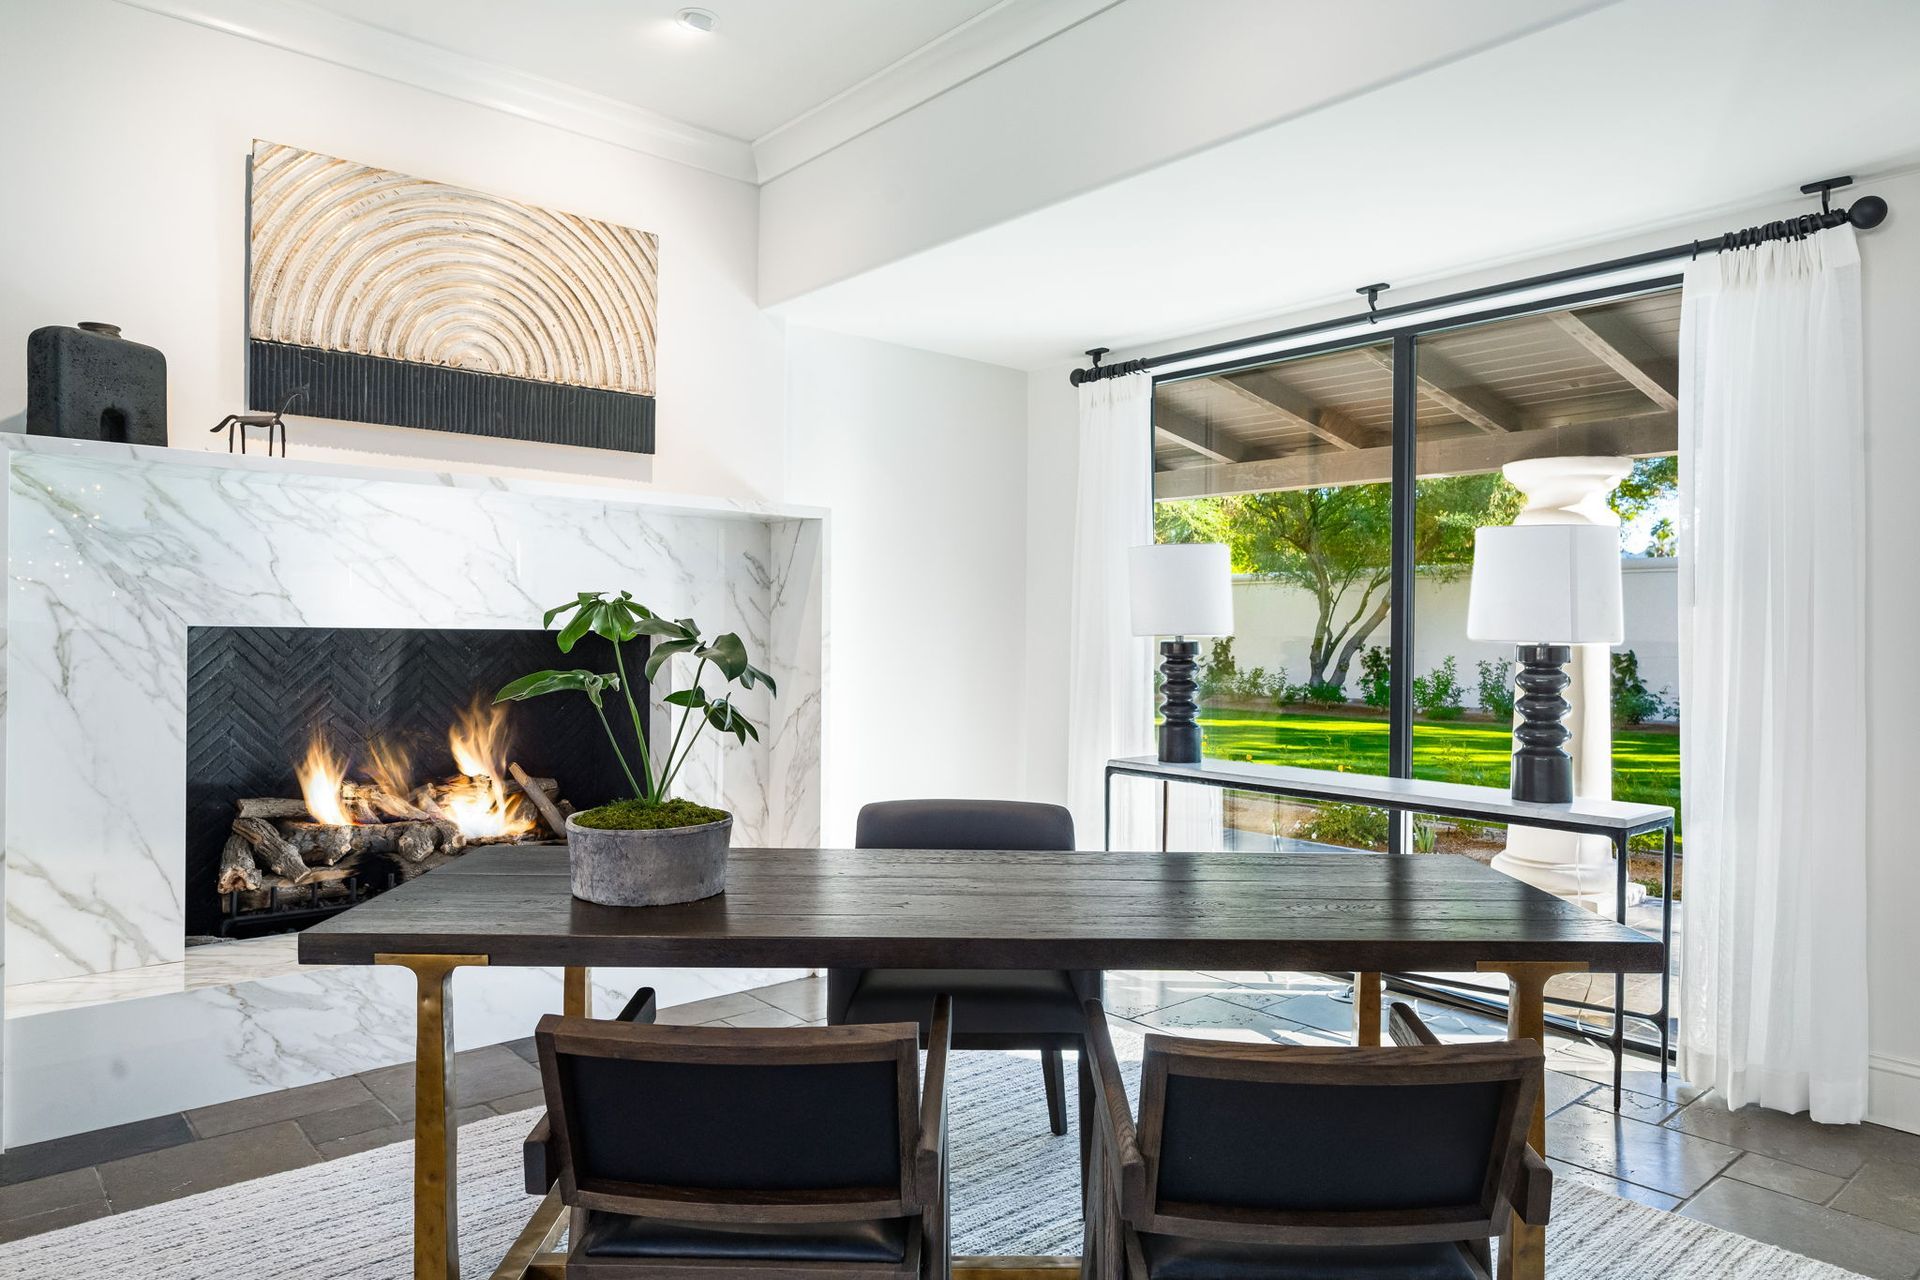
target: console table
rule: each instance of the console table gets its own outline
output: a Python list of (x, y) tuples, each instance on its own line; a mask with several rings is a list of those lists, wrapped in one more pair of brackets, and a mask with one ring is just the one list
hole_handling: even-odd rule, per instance
[[(586, 1014), (587, 965), (984, 968), (1384, 970), (1438, 968), (1503, 974), (1510, 985), (1509, 1037), (1543, 1040), (1544, 984), (1562, 972), (1654, 972), (1664, 960), (1661, 943), (1467, 859), (1358, 854), (1025, 852), (888, 850), (734, 849), (725, 894), (680, 906), (614, 909), (571, 898), (565, 849), (499, 846), (477, 850), (302, 932), (297, 945), (303, 963), (402, 965), (416, 975), (414, 1280), (458, 1280), (451, 1016), (454, 972), (475, 965), (567, 966), (566, 1011)], [(551, 1250), (565, 1220), (556, 1194), (550, 1194), (494, 1274), (497, 1280), (561, 1276), (565, 1265)], [(1079, 1272), (1080, 1258), (957, 1258), (954, 1280), (1055, 1280)], [(1535, 1280), (1544, 1274), (1545, 1230), (1515, 1220), (1503, 1244), (1503, 1275)], [(1545, 1154), (1545, 1101), (1530, 1118), (1530, 1142)], [(1091, 1092), (1084, 1060), (1079, 1081), (1083, 1129)], [(1360, 1040), (1379, 1044), (1378, 1017)]]
[[(1425, 814), (1604, 836), (1613, 844), (1616, 876), (1616, 921), (1625, 925), (1630, 838), (1650, 832), (1663, 832), (1660, 998), (1657, 1014), (1661, 1080), (1667, 1079), (1670, 1044), (1670, 1011), (1674, 813), (1672, 807), (1580, 798), (1563, 805), (1515, 801), (1505, 789), (1433, 781), (1208, 759), (1198, 764), (1174, 764), (1143, 756), (1109, 759), (1105, 771), (1104, 847), (1112, 847), (1112, 779), (1123, 776), (1266, 794), (1313, 802), (1357, 804), (1400, 814)], [(1607, 1040), (1614, 1059), (1613, 1093), (1616, 1112), (1621, 1105), (1625, 1010), (1625, 975), (1616, 974), (1612, 1030)], [(1356, 1017), (1378, 1007), (1380, 974), (1356, 972)], [(1582, 1001), (1565, 1001), (1575, 1007), (1605, 1010)]]

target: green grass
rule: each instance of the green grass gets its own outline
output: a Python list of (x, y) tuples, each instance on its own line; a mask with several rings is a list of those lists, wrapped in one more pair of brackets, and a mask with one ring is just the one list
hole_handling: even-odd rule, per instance
[[(1388, 726), (1384, 718), (1206, 707), (1201, 713), (1206, 755), (1222, 759), (1384, 775), (1388, 765)], [(1417, 722), (1414, 729), (1415, 775), (1423, 779), (1502, 787), (1508, 785), (1512, 738), (1508, 726), (1481, 722)], [(1613, 737), (1614, 798), (1622, 800), (1679, 807), (1679, 737), (1675, 733), (1616, 728)]]

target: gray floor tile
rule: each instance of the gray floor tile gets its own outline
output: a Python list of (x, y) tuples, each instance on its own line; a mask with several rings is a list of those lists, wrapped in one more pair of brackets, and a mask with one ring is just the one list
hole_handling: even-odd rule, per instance
[(394, 1124), (399, 1120), (389, 1109), (369, 1095), (364, 1101), (317, 1114), (300, 1117), (296, 1122), (310, 1141), (317, 1145), (339, 1138)]
[[(457, 1104), (462, 1108), (485, 1104), (495, 1099), (540, 1088), (539, 1069), (502, 1044), (462, 1052), (456, 1056), (454, 1067), (454, 1091)], [(413, 1064), (403, 1064), (363, 1074), (357, 1078), (398, 1120), (411, 1120), (413, 1113)]]
[(531, 1064), (538, 1065), (538, 1052), (534, 1041), (530, 1036), (515, 1041), (507, 1042), (506, 1047)]
[(793, 1014), (803, 1021), (825, 1020), (826, 1014), (826, 979), (822, 977), (807, 977), (754, 990), (752, 994), (762, 1001)]
[(1549, 1115), (1592, 1094), (1601, 1087), (1596, 1082), (1550, 1070), (1546, 1075), (1546, 1106)]
[[(1264, 1006), (1264, 1012), (1300, 1024), (1317, 1028), (1339, 1036), (1350, 1043), (1355, 1025), (1354, 1007), (1350, 1000), (1327, 994), (1307, 994), (1295, 996)], [(1382, 1001), (1382, 1025), (1384, 1029), (1389, 1013), (1388, 1002)]]
[(1920, 1236), (1733, 1179), (1719, 1179), (1677, 1211), (1698, 1220), (1881, 1280), (1909, 1280), (1920, 1266)]
[(0, 1155), (0, 1185), (28, 1181), (125, 1157), (161, 1150), (193, 1141), (195, 1136), (184, 1116), (176, 1113), (16, 1148)]
[(105, 1197), (79, 1204), (60, 1207), (22, 1218), (0, 1220), (0, 1243), (6, 1243), (100, 1218), (109, 1214), (111, 1209)]
[(1681, 1203), (1680, 1198), (1556, 1159), (1550, 1157), (1547, 1162), (1554, 1172), (1556, 1180), (1575, 1183), (1664, 1210), (1672, 1210)]
[(1624, 1117), (1578, 1103), (1547, 1118), (1547, 1150), (1554, 1158), (1682, 1198), (1696, 1193), (1741, 1154), (1735, 1148)]
[(210, 1138), (283, 1120), (295, 1119), (353, 1105), (372, 1102), (372, 1095), (356, 1077), (345, 1077), (304, 1086), (284, 1089), (186, 1112), (188, 1122), (200, 1138)]
[(1747, 1151), (1729, 1167), (1724, 1176), (1817, 1204), (1827, 1204), (1848, 1180), (1836, 1176)]
[(104, 1199), (104, 1192), (95, 1168), (87, 1167), (0, 1188), (0, 1220), (14, 1220)]
[(1729, 1111), (1716, 1093), (1696, 1099), (1666, 1123), (1668, 1128), (1837, 1176), (1849, 1177), (1863, 1165), (1861, 1126), (1826, 1126), (1814, 1124), (1804, 1115), (1791, 1115), (1750, 1105), (1737, 1112)]
[[(1640, 1055), (1628, 1054), (1624, 1061), (1623, 1088), (1649, 1098), (1661, 1098), (1683, 1105), (1703, 1096), (1705, 1090), (1681, 1080), (1670, 1072), (1667, 1080), (1662, 1081), (1656, 1065), (1646, 1065), (1652, 1060)], [(1612, 1067), (1609, 1061), (1589, 1067), (1571, 1068), (1569, 1072), (1612, 1087)]]
[(804, 1025), (805, 1019), (789, 1011), (769, 1005), (764, 1005), (757, 1009), (753, 1009), (721, 1019), (727, 1025), (737, 1027), (791, 1027)]
[(1911, 1232), (1920, 1233), (1920, 1166), (1870, 1160), (1831, 1202), (1834, 1208)]
[[(408, 1120), (315, 1144), (321, 1159), (330, 1160), (391, 1144), (398, 1141), (409, 1140), (413, 1137), (413, 1126), (410, 1117)], [(475, 1105), (457, 1110), (455, 1114), (456, 1125), (464, 1125), (492, 1117), (496, 1114), (488, 1105)]]
[(660, 1010), (657, 1020), (660, 1025), (698, 1025), (750, 1012), (763, 1003), (749, 993), (733, 993), (681, 1004)]
[(487, 1105), (495, 1114), (506, 1115), (546, 1106), (544, 1091), (536, 1090), (493, 1100)]
[(1324, 1043), (1332, 1038), (1328, 1033), (1281, 1019), (1269, 1014), (1211, 996), (1201, 996), (1141, 1016), (1133, 1021), (1153, 1030), (1217, 1039), (1277, 1043), (1297, 1043), (1303, 1032)]
[(315, 1163), (320, 1158), (295, 1121), (281, 1122), (102, 1164), (98, 1170), (109, 1202), (117, 1213)]

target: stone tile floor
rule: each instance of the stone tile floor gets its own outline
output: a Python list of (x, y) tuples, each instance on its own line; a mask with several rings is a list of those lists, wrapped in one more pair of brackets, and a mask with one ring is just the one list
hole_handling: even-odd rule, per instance
[[(1560, 1175), (1878, 1278), (1920, 1278), (1920, 1137), (1875, 1126), (1829, 1126), (1753, 1108), (1731, 1113), (1714, 1095), (1660, 1076), (1650, 1059), (1629, 1059), (1625, 1103), (1617, 1116), (1610, 1106), (1611, 1059), (1599, 1046), (1555, 1036), (1549, 1046), (1549, 1152)], [(0, 1242), (384, 1145), (407, 1137), (412, 1116), (411, 1068), (403, 1065), (0, 1153)], [(1320, 975), (1265, 973), (1112, 973), (1107, 980), (1109, 1013), (1153, 1031), (1272, 1042), (1338, 1043), (1349, 1035), (1352, 1012), (1343, 983)], [(462, 1122), (540, 1105), (539, 1080), (529, 1041), (460, 1053), (455, 1088)], [(824, 1017), (824, 980), (802, 980), (666, 1009), (662, 1022), (747, 1026), (815, 1024)], [(1504, 1032), (1490, 1019), (1420, 1000), (1419, 1012), (1443, 1039), (1495, 1038)]]

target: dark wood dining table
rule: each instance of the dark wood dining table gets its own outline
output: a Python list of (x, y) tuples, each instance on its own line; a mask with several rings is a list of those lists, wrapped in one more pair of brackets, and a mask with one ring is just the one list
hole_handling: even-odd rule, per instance
[[(416, 975), (414, 1280), (458, 1280), (451, 978), (461, 967), (509, 965), (564, 968), (564, 1011), (587, 1014), (588, 967), (863, 967), (1318, 971), (1355, 973), (1356, 1042), (1379, 1044), (1381, 971), (1497, 971), (1509, 981), (1509, 1037), (1544, 1041), (1544, 986), (1554, 974), (1570, 972), (1658, 972), (1665, 960), (1662, 943), (1457, 855), (734, 849), (725, 894), (677, 907), (608, 908), (571, 898), (564, 848), (499, 846), (479, 850), (305, 930), (298, 939), (303, 964), (400, 965)], [(551, 1251), (566, 1221), (555, 1194), (548, 1195), (494, 1275), (560, 1277), (562, 1256)], [(1076, 1272), (1077, 1258), (956, 1258), (954, 1275), (1012, 1280)], [(1501, 1249), (1502, 1276), (1544, 1276), (1544, 1231), (1515, 1222)], [(1531, 1143), (1545, 1154), (1544, 1106), (1532, 1118)]]

